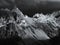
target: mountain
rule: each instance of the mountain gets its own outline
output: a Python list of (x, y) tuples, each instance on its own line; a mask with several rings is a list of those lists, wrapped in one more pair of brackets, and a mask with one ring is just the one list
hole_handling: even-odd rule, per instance
[[(1, 9), (0, 12), (1, 15), (0, 15), (0, 40), (3, 40), (2, 43), (4, 42), (4, 39), (6, 41), (6, 44), (7, 44), (7, 42), (9, 42), (9, 41), (11, 42), (13, 40), (15, 42), (16, 41), (18, 44), (24, 45), (25, 44), (27, 45), (29, 44), (30, 45), (36, 44), (36, 45), (38, 44), (38, 45), (43, 45), (46, 44), (47, 45), (51, 43), (50, 41), (51, 38), (53, 42), (55, 40), (55, 38), (58, 39), (56, 37), (59, 36), (59, 28), (60, 28), (60, 23), (59, 23), (60, 21), (59, 19), (60, 19), (60, 16), (59, 16), (60, 12), (58, 11), (58, 12), (56, 12), (49, 15), (44, 15), (44, 14), (37, 14), (35, 16), (37, 16), (38, 15), (40, 17), (36, 18), (33, 16), (33, 17), (26, 16), (18, 8), (15, 7), (14, 9), (10, 10), (9, 9)], [(57, 15), (58, 15), (58, 18)], [(59, 13), (58, 13), (59, 12)], [(56, 15), (55, 14), (56, 14)], [(55, 15), (55, 16), (54, 16)], [(7, 40), (7, 41), (6, 41)], [(11, 41), (10, 40), (11, 40)], [(29, 41), (28, 40), (29, 40)], [(28, 41), (28, 42), (27, 41)], [(36, 42), (36, 43), (35, 43)], [(48, 43), (47, 43), (48, 42)]]

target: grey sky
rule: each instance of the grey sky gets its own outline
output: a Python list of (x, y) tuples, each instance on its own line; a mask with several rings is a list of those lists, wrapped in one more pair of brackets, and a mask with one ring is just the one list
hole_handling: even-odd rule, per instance
[(14, 5), (14, 2), (16, 1), (18, 5), (26, 5), (30, 6), (28, 5), (32, 6), (30, 5), (36, 6), (37, 4), (41, 4), (45, 5), (47, 2), (48, 1), (55, 1), (59, 2), (60, 0), (4, 0), (0, 0), (0, 6), (5, 6)]

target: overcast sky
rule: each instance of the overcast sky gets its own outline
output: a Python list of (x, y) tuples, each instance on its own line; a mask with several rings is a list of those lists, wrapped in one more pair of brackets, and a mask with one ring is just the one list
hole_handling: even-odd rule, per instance
[(18, 5), (32, 5), (43, 4), (45, 5), (47, 2), (48, 1), (54, 1), (52, 2), (56, 1), (59, 2), (60, 0), (0, 0), (0, 6), (7, 6), (15, 4), (14, 3), (14, 1), (16, 1)]

